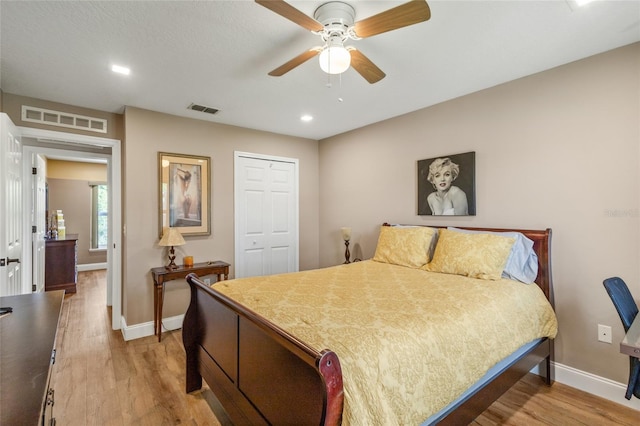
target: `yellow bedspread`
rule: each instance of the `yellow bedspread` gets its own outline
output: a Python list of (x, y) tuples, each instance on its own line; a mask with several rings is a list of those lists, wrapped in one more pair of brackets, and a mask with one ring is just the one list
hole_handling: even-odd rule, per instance
[(490, 281), (430, 272), (382, 263), (371, 260), (340, 266), (297, 273), (223, 281), (213, 287), (234, 298), (319, 350), (327, 348), (334, 351), (340, 359), (343, 375), (345, 398), (343, 425), (369, 425), (418, 424), (441, 409), (482, 376), (489, 368), (525, 343), (544, 336), (555, 337), (557, 329), (555, 314), (538, 286), (508, 280)]

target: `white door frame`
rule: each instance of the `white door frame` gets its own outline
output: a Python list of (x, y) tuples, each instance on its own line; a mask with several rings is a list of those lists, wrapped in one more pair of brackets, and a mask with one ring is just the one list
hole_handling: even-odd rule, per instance
[(238, 188), (235, 176), (235, 172), (240, 158), (249, 158), (268, 161), (276, 161), (290, 163), (294, 163), (294, 174), (296, 198), (295, 200), (296, 206), (294, 219), (296, 226), (295, 246), (296, 244), (294, 264), (295, 271), (299, 270), (299, 205), (299, 159), (284, 157), (238, 151), (234, 151), (234, 249), (234, 256), (235, 270), (239, 270), (242, 266), (237, 264), (241, 256), (240, 252), (242, 244), (240, 240), (241, 236), (239, 230), (239, 199)]
[[(109, 237), (107, 251), (108, 274), (107, 279), (107, 305), (112, 305), (112, 329), (116, 330), (121, 329), (122, 309), (122, 202), (121, 157), (121, 140), (31, 128), (19, 127), (23, 138), (31, 138), (59, 142), (98, 147), (111, 147), (111, 154), (99, 154), (88, 152), (74, 151), (72, 145), (68, 150), (47, 148), (39, 146), (22, 146), (29, 156), (33, 153), (56, 155), (63, 155), (85, 159), (90, 158), (101, 158), (106, 160), (109, 190)], [(31, 234), (31, 224), (24, 226), (25, 235), (30, 242)], [(30, 247), (23, 249), (23, 258), (31, 260)], [(23, 275), (23, 280), (28, 279), (31, 288), (31, 273)], [(26, 194), (22, 199), (30, 203), (30, 194)], [(30, 175), (31, 164), (29, 164), (27, 169)], [(24, 191), (28, 191), (27, 185), (23, 185)]]
[[(32, 289), (26, 288), (24, 293), (28, 293), (29, 290), (36, 292), (40, 292), (45, 291), (45, 269), (46, 243), (45, 238), (47, 230), (46, 225), (47, 220), (46, 213), (46, 159), (44, 155), (32, 153), (33, 154), (24, 157), (21, 172), (25, 181), (23, 191), (25, 202), (23, 203), (25, 211), (24, 218), (31, 223), (26, 224), (32, 226), (30, 245), (32, 246), (30, 259), (26, 259), (26, 263), (30, 263), (31, 279), (29, 284), (25, 278), (23, 286), (32, 285)], [(36, 173), (29, 174), (28, 165), (36, 169)]]

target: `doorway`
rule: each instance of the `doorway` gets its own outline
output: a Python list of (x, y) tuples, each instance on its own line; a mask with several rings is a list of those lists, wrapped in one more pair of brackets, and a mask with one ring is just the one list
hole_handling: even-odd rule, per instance
[[(119, 140), (29, 128), (20, 128), (23, 145), (23, 176), (30, 176), (32, 166), (31, 159), (39, 155), (49, 158), (63, 159), (80, 162), (102, 162), (107, 164), (107, 182), (109, 198), (108, 219), (107, 270), (107, 290), (105, 298), (107, 305), (112, 307), (112, 329), (116, 330), (121, 328), (122, 309), (121, 272), (121, 231), (122, 227), (121, 210), (121, 196), (122, 192), (121, 173), (121, 148)], [(26, 212), (32, 211), (34, 207), (34, 196), (31, 185), (25, 183), (23, 191), (23, 197)], [(32, 270), (33, 254), (30, 247), (23, 247), (23, 257), (26, 261), (25, 270)], [(24, 241), (31, 241), (31, 223), (25, 223), (24, 229), (25, 235)]]

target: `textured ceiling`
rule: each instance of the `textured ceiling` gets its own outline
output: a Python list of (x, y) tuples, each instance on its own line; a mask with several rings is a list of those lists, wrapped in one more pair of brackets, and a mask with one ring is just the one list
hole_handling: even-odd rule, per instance
[[(281, 77), (270, 77), (266, 73), (318, 43), (320, 38), (250, 0), (222, 1), (39, 1), (0, 1), (0, 87), (6, 92), (112, 112), (122, 112), (127, 105), (188, 117), (318, 140), (493, 86), (640, 40), (640, 1), (597, 1), (579, 9), (573, 0), (521, 1), (428, 1), (433, 15), (429, 21), (352, 43), (388, 75), (381, 82), (371, 85), (352, 69), (329, 81), (314, 58)], [(357, 21), (405, 2), (401, 1), (347, 1), (356, 9)], [(292, 5), (310, 16), (324, 1), (290, 1)], [(186, 109), (192, 102), (221, 109), (215, 117)], [(113, 62), (131, 67), (131, 76), (120, 76), (109, 71)], [(300, 122), (301, 114), (311, 114), (315, 119), (308, 123)]]

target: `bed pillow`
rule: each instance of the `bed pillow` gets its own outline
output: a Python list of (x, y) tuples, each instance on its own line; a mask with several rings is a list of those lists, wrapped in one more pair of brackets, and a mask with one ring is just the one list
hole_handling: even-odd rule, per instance
[(516, 239), (511, 251), (503, 272), (501, 277), (517, 280), (527, 284), (533, 283), (537, 277), (538, 271), (538, 258), (533, 248), (534, 242), (521, 233), (517, 232), (495, 232), (475, 230), (471, 230), (449, 227), (448, 229), (464, 233), (488, 233), (501, 236), (512, 237)]
[[(433, 255), (437, 241), (438, 237), (438, 229), (436, 228), (429, 228), (432, 229), (434, 233), (432, 238), (431, 241), (428, 252), (428, 258), (427, 263), (430, 262), (433, 257)], [(402, 228), (420, 228), (425, 226), (415, 225), (392, 224), (389, 226), (393, 227)]]
[(432, 261), (422, 268), (428, 271), (461, 275), (479, 279), (494, 280), (500, 279), (515, 240), (515, 238), (494, 235), (486, 233), (478, 234), (471, 234), (461, 233), (446, 229), (442, 229), (439, 233), (438, 241)]
[(429, 248), (436, 232), (435, 229), (427, 227), (401, 227), (381, 226), (380, 233), (375, 254), (372, 260), (380, 262), (415, 268), (419, 268), (426, 264), (429, 260)]

